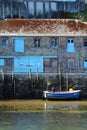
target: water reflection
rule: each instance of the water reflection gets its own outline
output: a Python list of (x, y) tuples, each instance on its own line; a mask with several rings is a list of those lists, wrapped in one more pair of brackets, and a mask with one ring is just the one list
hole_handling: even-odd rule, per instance
[[(24, 112), (20, 111), (18, 112), (19, 109), (17, 109), (17, 111), (15, 106), (12, 107), (11, 105), (10, 107), (2, 106), (2, 108), (0, 108), (0, 130), (87, 130), (87, 105), (84, 106), (86, 107), (80, 106), (82, 105), (78, 102), (62, 103), (61, 106), (58, 102), (57, 105), (47, 102), (43, 102), (43, 111), (36, 111), (30, 112), (28, 111)], [(85, 104), (87, 104), (86, 101)], [(33, 107), (35, 107), (34, 105)], [(12, 112), (11, 110), (12, 108)], [(8, 109), (10, 110), (7, 110)], [(76, 112), (73, 112), (74, 111)]]
[(69, 111), (79, 110), (80, 108), (79, 104), (77, 103), (78, 104), (73, 104), (59, 105), (49, 105), (46, 103), (44, 103), (44, 109), (47, 110), (71, 110)]
[(24, 113), (20, 112), (22, 113), (0, 113), (0, 130), (3, 130), (1, 129), (6, 130), (40, 130), (41, 127), (42, 129), (43, 122), (39, 122), (42, 121), (43, 121), (43, 115), (40, 113)]
[(44, 112), (35, 112), (31, 113), (33, 112), (23, 113), (24, 112), (18, 113), (0, 113), (0, 130), (65, 130), (66, 127), (66, 130), (87, 130), (87, 113), (63, 113), (56, 111), (51, 112), (53, 111), (48, 112), (46, 111)]

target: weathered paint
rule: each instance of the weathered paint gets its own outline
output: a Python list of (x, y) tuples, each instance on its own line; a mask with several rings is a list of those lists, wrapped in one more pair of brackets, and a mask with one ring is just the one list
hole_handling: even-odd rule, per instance
[(18, 52), (24, 52), (24, 38), (20, 38), (22, 37), (18, 38), (15, 38), (14, 41), (14, 48), (15, 50), (13, 51)]
[(30, 71), (34, 73), (36, 73), (38, 71), (39, 72), (43, 72), (43, 57), (37, 56), (38, 57), (34, 56), (25, 57), (27, 56), (22, 56), (20, 57), (15, 57), (14, 60), (14, 72), (30, 72)]

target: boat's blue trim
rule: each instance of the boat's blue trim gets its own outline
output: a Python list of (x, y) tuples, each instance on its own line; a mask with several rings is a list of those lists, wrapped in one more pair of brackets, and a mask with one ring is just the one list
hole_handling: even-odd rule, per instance
[(49, 93), (45, 93), (45, 98), (50, 99), (78, 99), (80, 95), (80, 91), (77, 92), (73, 93), (75, 92), (71, 93), (51, 93), (53, 92)]

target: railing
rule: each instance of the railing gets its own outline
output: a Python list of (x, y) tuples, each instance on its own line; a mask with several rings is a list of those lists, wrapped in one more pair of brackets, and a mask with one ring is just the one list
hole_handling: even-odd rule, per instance
[(46, 68), (45, 70), (44, 68), (44, 72), (40, 72), (36, 71), (37, 72), (31, 72), (27, 70), (27, 71), (22, 72), (20, 71), (21, 72), (15, 71), (14, 73), (13, 69), (7, 70), (0, 69), (0, 77), (1, 75), (3, 79), (4, 75), (12, 75), (12, 77), (15, 75), (26, 75), (26, 76), (30, 75), (35, 76), (36, 74), (36, 76), (40, 75), (45, 76), (56, 76), (61, 74), (62, 75), (67, 75), (65, 74), (72, 75), (79, 75), (79, 76), (83, 75), (87, 75), (87, 69), (66, 69), (68, 68), (63, 69), (61, 68), (59, 73), (59, 70), (50, 68)]

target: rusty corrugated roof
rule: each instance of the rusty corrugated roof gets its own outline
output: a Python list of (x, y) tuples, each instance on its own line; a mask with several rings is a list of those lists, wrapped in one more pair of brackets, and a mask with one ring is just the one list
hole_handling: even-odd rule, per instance
[(34, 19), (30, 20), (26, 19), (5, 19), (7, 20), (0, 21), (0, 35), (9, 35), (16, 36), (14, 35), (23, 36), (55, 36), (53, 35), (58, 36), (70, 36), (83, 35), (87, 36), (87, 24), (77, 20), (63, 19)]

